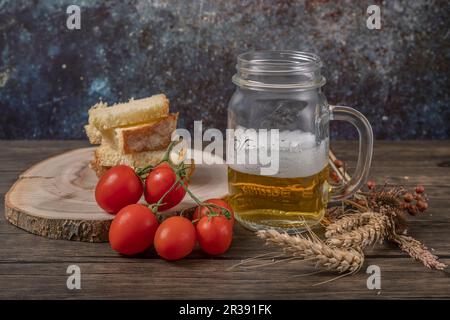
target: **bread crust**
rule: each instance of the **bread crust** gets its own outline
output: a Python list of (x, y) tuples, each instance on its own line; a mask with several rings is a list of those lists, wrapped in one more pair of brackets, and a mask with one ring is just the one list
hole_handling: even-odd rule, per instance
[(169, 101), (164, 94), (158, 94), (148, 98), (133, 100), (127, 103), (118, 104), (110, 107), (93, 109), (89, 115), (89, 122), (93, 124), (98, 130), (102, 131), (128, 125), (151, 121), (166, 116), (169, 112)]
[(156, 122), (135, 127), (115, 129), (117, 130), (118, 149), (125, 154), (129, 154), (138, 152), (153, 151), (167, 148), (171, 141), (171, 135), (176, 130), (178, 115), (178, 113), (174, 114), (170, 114), (166, 117), (156, 121)]
[(100, 131), (98, 131), (92, 124), (88, 124), (84, 126), (85, 132), (91, 144), (101, 144), (102, 139), (102, 135)]
[(106, 143), (102, 143), (95, 151), (95, 155), (99, 164), (102, 166), (110, 167), (122, 164), (130, 166), (134, 168), (139, 167), (144, 167), (150, 165), (155, 165), (160, 162), (163, 158), (165, 154), (166, 150), (165, 149), (129, 154), (122, 154)]
[(96, 151), (94, 154), (94, 158), (90, 161), (89, 165), (92, 170), (96, 173), (97, 177), (101, 177), (105, 172), (111, 168), (112, 167), (109, 167), (101, 165), (97, 156), (97, 155)]
[[(102, 165), (100, 157), (98, 155), (98, 151), (99, 147), (94, 153), (94, 158), (90, 161), (89, 165), (92, 170), (96, 173), (97, 177), (101, 177), (106, 171), (113, 167), (114, 166), (108, 166)], [(195, 164), (193, 159), (187, 161), (188, 165), (188, 168), (186, 174), (186, 180), (188, 183), (193, 174), (195, 169)], [(116, 165), (120, 164), (121, 163), (117, 163)]]

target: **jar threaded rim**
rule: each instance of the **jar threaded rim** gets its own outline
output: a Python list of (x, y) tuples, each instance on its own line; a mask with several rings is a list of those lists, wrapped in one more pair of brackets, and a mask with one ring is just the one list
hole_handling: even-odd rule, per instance
[(251, 89), (308, 89), (323, 86), (325, 82), (325, 78), (319, 73), (323, 63), (318, 55), (311, 53), (296, 51), (287, 51), (266, 50), (262, 51), (251, 51), (243, 53), (238, 56), (237, 72), (233, 77), (233, 81), (236, 85), (250, 88)]

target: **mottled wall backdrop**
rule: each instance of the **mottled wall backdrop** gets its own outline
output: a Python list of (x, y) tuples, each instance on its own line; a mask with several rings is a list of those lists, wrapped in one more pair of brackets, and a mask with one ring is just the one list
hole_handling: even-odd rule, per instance
[[(449, 81), (450, 6), (448, 1), (374, 1), (333, 1), (205, 0), (200, 1), (138, 0), (116, 1), (94, 0), (0, 0), (0, 138), (31, 138), (36, 139), (85, 138), (81, 126), (86, 122), (88, 108), (101, 98), (110, 103), (143, 97), (163, 91), (170, 97), (172, 110), (181, 112), (180, 126), (190, 128), (194, 119), (203, 119), (205, 126), (226, 128), (226, 105), (234, 89), (231, 78), (235, 70), (236, 54), (253, 49), (289, 49), (315, 52), (323, 58), (328, 82), (324, 90), (330, 102), (354, 106), (367, 115), (373, 125), (377, 139), (450, 138)], [(366, 26), (366, 9), (371, 3), (381, 6), (382, 30), (369, 30)], [(66, 9), (71, 3), (81, 7), (81, 30), (68, 30), (66, 26)], [(339, 137), (351, 137), (354, 133), (347, 126), (340, 131)]]

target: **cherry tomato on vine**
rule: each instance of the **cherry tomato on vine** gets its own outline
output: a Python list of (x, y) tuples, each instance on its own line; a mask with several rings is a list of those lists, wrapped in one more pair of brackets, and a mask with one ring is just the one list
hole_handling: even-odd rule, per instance
[(223, 253), (227, 251), (231, 245), (233, 233), (233, 227), (225, 216), (217, 216), (209, 217), (205, 216), (200, 219), (196, 226), (197, 239), (202, 250), (207, 253), (213, 255), (218, 255)]
[(172, 167), (170, 165), (167, 161), (165, 161), (161, 163), (155, 168), (163, 168), (172, 169)]
[(163, 221), (157, 230), (155, 235), (154, 242), (155, 248), (159, 256), (167, 260), (177, 260), (183, 258), (191, 253), (195, 246), (196, 240), (196, 230), (192, 223), (189, 219), (179, 216), (173, 216)]
[[(186, 191), (181, 184), (176, 182), (177, 175), (171, 167), (165, 162), (151, 171), (147, 177), (145, 183), (144, 197), (148, 204), (155, 204), (163, 197), (162, 205), (158, 207), (158, 211), (165, 211), (175, 206), (181, 202), (185, 195)], [(177, 184), (172, 188), (175, 183)], [(188, 185), (184, 182), (186, 186)]]
[[(216, 214), (222, 215), (222, 210), (218, 208), (204, 206), (201, 206), (197, 207), (193, 215), (193, 221), (198, 220), (205, 216), (207, 216), (210, 211), (214, 212)], [(228, 220), (231, 224), (233, 227), (235, 219), (233, 210), (229, 204), (224, 200), (220, 199), (209, 199), (203, 202), (208, 203), (216, 205), (222, 207), (226, 209), (230, 212), (231, 216), (229, 220)]]
[(112, 249), (126, 255), (133, 255), (144, 251), (153, 244), (155, 234), (158, 227), (158, 221), (154, 213), (146, 206), (139, 204), (133, 204), (125, 207), (118, 212), (111, 224), (109, 232), (109, 241)]
[(140, 179), (131, 167), (124, 165), (119, 165), (110, 169), (103, 174), (96, 185), (95, 196), (97, 204), (104, 210), (109, 213), (114, 214), (126, 206), (132, 204), (137, 203), (141, 197), (143, 192), (143, 186)]

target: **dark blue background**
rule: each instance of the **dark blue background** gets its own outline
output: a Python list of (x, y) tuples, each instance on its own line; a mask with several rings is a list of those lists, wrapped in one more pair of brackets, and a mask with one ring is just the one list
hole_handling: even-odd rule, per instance
[[(204, 119), (204, 127), (226, 128), (226, 105), (234, 89), (231, 78), (235, 70), (236, 54), (252, 49), (291, 49), (315, 52), (323, 58), (328, 82), (324, 89), (330, 103), (345, 104), (358, 108), (371, 120), (377, 139), (450, 139), (449, 76), (450, 7), (448, 1), (260, 1), (212, 1), (156, 1), (50, 0), (46, 1), (0, 0), (0, 138), (55, 139), (85, 138), (82, 127), (86, 121), (88, 108), (101, 98), (110, 103), (148, 96), (163, 91), (171, 99), (171, 110), (180, 112), (179, 126), (191, 128), (193, 120)], [(71, 31), (66, 28), (66, 8), (71, 4), (80, 5), (82, 12), (82, 29)], [(382, 11), (382, 30), (366, 29), (366, 9), (369, 4), (379, 4)], [(342, 127), (339, 134), (341, 138), (353, 137), (354, 132), (347, 127)]]

